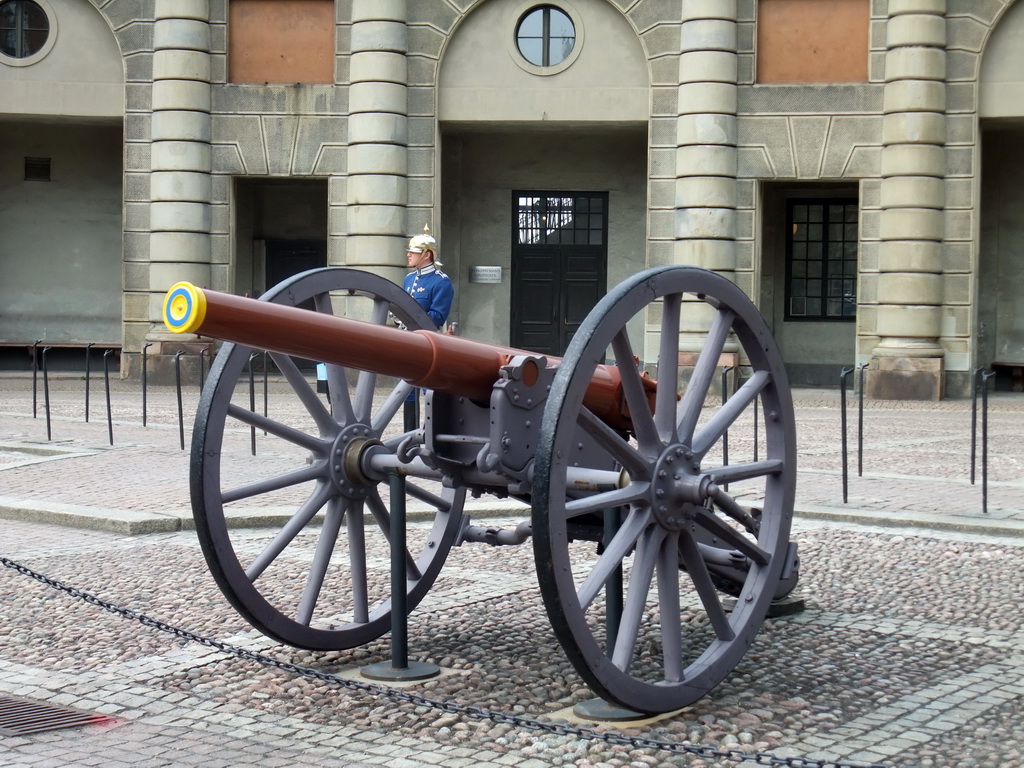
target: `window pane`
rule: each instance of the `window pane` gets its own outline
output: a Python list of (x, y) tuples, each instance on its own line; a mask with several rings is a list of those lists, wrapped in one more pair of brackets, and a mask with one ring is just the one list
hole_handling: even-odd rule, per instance
[(821, 316), (821, 298), (815, 298), (813, 299), (808, 299), (805, 314), (810, 317), (816, 317)]
[(49, 29), (49, 24), (46, 14), (40, 6), (32, 2), (25, 2), (23, 5), (24, 21), (25, 26), (31, 29), (45, 31)]
[(48, 31), (44, 30), (40, 31), (26, 31), (23, 40), (22, 56), (25, 57), (33, 55), (43, 48), (46, 42), (48, 35)]
[(574, 38), (575, 30), (571, 19), (562, 11), (556, 8), (550, 8), (550, 34), (553, 36), (569, 38)]
[(522, 19), (519, 26), (518, 34), (520, 38), (525, 37), (532, 37), (541, 38), (543, 35), (543, 8), (537, 8), (527, 13)]
[(808, 205), (808, 220), (812, 222), (819, 222), (823, 221), (823, 215), (824, 205)]
[(535, 39), (519, 38), (518, 45), (520, 52), (529, 63), (539, 66), (543, 66), (543, 42), (540, 38)]
[(550, 39), (548, 54), (549, 52), (548, 65), (550, 66), (557, 65), (566, 59), (573, 49), (574, 42), (574, 38), (554, 37)]

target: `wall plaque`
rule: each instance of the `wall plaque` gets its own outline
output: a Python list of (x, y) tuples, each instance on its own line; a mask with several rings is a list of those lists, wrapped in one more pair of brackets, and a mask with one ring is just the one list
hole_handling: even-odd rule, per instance
[(469, 283), (500, 284), (502, 276), (502, 268), (499, 266), (471, 266), (469, 270)]

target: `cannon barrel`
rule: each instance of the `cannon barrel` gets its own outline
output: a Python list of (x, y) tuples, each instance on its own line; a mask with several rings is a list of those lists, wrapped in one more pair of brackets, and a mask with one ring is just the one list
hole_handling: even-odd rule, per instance
[[(196, 334), (307, 359), (340, 365), (406, 380), (412, 385), (486, 402), (503, 366), (516, 356), (536, 353), (423, 330), (411, 331), (210, 290), (183, 281), (172, 287), (165, 298), (163, 320), (171, 332)], [(583, 403), (609, 426), (626, 429), (631, 425), (622, 392), (621, 377), (616, 366), (598, 365), (588, 387)], [(644, 377), (649, 400), (653, 406), (655, 382)], [(548, 358), (549, 362), (560, 363), (560, 358)]]

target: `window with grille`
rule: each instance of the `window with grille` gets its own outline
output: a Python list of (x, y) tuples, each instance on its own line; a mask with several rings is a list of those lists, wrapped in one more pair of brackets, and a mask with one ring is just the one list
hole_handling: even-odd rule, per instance
[(786, 318), (797, 320), (854, 320), (857, 308), (858, 228), (859, 206), (856, 198), (836, 199), (790, 199), (787, 203), (787, 244)]
[(517, 220), (516, 243), (523, 245), (560, 244), (591, 245), (603, 245), (605, 232), (605, 212), (606, 198), (604, 194), (565, 196), (535, 196), (520, 194), (517, 198), (516, 214)]

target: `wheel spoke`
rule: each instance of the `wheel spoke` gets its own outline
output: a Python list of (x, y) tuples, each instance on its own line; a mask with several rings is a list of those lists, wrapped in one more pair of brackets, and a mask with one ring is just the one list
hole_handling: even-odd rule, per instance
[(708, 451), (736, 421), (739, 417), (769, 383), (771, 377), (767, 371), (761, 370), (754, 373), (702, 428), (694, 437), (692, 444), (693, 451), (697, 458), (702, 458)]
[(718, 365), (735, 316), (734, 312), (728, 309), (719, 308), (710, 328), (679, 407), (678, 437), (682, 442), (687, 443), (691, 441), (716, 369)]
[[(770, 559), (770, 555), (749, 538), (729, 525), (712, 513), (707, 511), (702, 511), (695, 518), (696, 524), (723, 540), (728, 545), (740, 552), (758, 565), (766, 565)], [(714, 500), (715, 505), (722, 505), (736, 502), (721, 490)], [(740, 507), (739, 513), (745, 514)]]
[(783, 461), (778, 459), (768, 460), (737, 464), (703, 470), (715, 483), (721, 485), (780, 473), (784, 466)]
[(319, 428), (321, 436), (332, 437), (338, 433), (339, 426), (290, 356), (277, 353), (270, 351), (270, 357), (285, 376), (298, 398)]
[(594, 439), (599, 447), (604, 450), (628, 472), (633, 479), (643, 478), (649, 475), (650, 469), (648, 461), (619, 434), (593, 414), (589, 409), (581, 406), (578, 420), (580, 428)]
[(428, 504), (439, 512), (447, 512), (451, 510), (452, 506), (451, 502), (407, 481), (406, 486), (407, 494), (417, 500)]
[(365, 521), (363, 511), (363, 503), (360, 499), (350, 503), (346, 516), (347, 536), (349, 552), (350, 574), (352, 590), (353, 620), (358, 623), (365, 623), (369, 621), (369, 609), (368, 584), (365, 539)]
[(244, 571), (250, 581), (255, 581), (294, 539), (298, 534), (312, 519), (328, 501), (332, 494), (330, 483), (320, 483), (314, 491), (285, 524), (274, 538), (252, 562)]
[(221, 496), (222, 503), (227, 504), (238, 500), (272, 492), (313, 480), (318, 480), (324, 478), (326, 471), (322, 462), (318, 462), (313, 465), (274, 477), (261, 480), (224, 491)]
[(733, 497), (720, 488), (716, 488), (711, 500), (718, 508), (732, 519), (744, 527), (746, 531), (756, 537), (760, 526), (758, 521), (745, 509), (739, 505)]
[(612, 507), (625, 506), (644, 497), (649, 487), (649, 483), (641, 481), (631, 483), (624, 488), (596, 494), (566, 502), (566, 519)]
[(651, 527), (646, 530), (640, 539), (635, 553), (618, 633), (615, 641), (612, 662), (614, 666), (623, 671), (627, 670), (632, 659), (646, 607), (648, 595), (657, 558), (658, 549), (667, 532), (659, 527)]
[(586, 610), (610, 578), (621, 566), (624, 559), (634, 547), (638, 539), (650, 522), (651, 514), (648, 508), (641, 510), (633, 508), (613, 538), (607, 545), (592, 570), (578, 590), (577, 594), (581, 609)]
[(665, 444), (676, 442), (676, 415), (678, 384), (679, 340), (681, 294), (669, 294), (664, 297), (659, 356), (657, 368), (658, 387), (656, 396), (655, 423), (661, 441)]
[(717, 595), (717, 591), (712, 581), (706, 565), (692, 536), (685, 533), (679, 538), (679, 548), (683, 561), (718, 639), (722, 641), (729, 641), (734, 639), (735, 635)]
[(377, 434), (381, 434), (390, 423), (404, 403), (409, 393), (413, 390), (413, 386), (407, 382), (401, 381), (396, 386), (374, 416), (371, 423), (372, 428)]
[(288, 426), (236, 404), (229, 404), (227, 411), (228, 415), (244, 423), (257, 428), (291, 443), (315, 452), (321, 453), (327, 449), (328, 442), (321, 438)]
[[(379, 527), (390, 545), (392, 540), (391, 531), (391, 516), (375, 488), (367, 498), (368, 505)], [(411, 581), (417, 580), (422, 576), (412, 554), (406, 548), (407, 579)]]
[[(355, 419), (348, 387), (346, 368), (342, 366), (329, 363), (326, 366), (328, 389), (332, 414), (337, 422), (347, 424), (353, 422)], [(325, 292), (314, 295), (314, 304), (317, 312), (327, 315), (334, 315), (333, 308), (329, 292)]]
[[(353, 403), (354, 410), (357, 420), (366, 423), (370, 421), (374, 393), (377, 377), (375, 373), (367, 371), (360, 371), (355, 388), (355, 395)], [(376, 325), (383, 325), (386, 321), (388, 315), (389, 305), (387, 301), (375, 297), (370, 322)]]
[(323, 584), (337, 540), (345, 510), (345, 500), (335, 496), (328, 503), (324, 521), (317, 543), (295, 620), (300, 624), (309, 625), (323, 587)]
[(651, 412), (649, 403), (626, 329), (622, 328), (613, 338), (612, 346), (621, 380), (623, 393), (631, 418), (633, 431), (641, 448), (654, 449), (661, 445)]
[(680, 682), (683, 674), (682, 653), (682, 639), (679, 584), (678, 548), (679, 533), (665, 536), (659, 549), (657, 571), (658, 577), (659, 613), (661, 626), (664, 672), (664, 679), (668, 682)]

